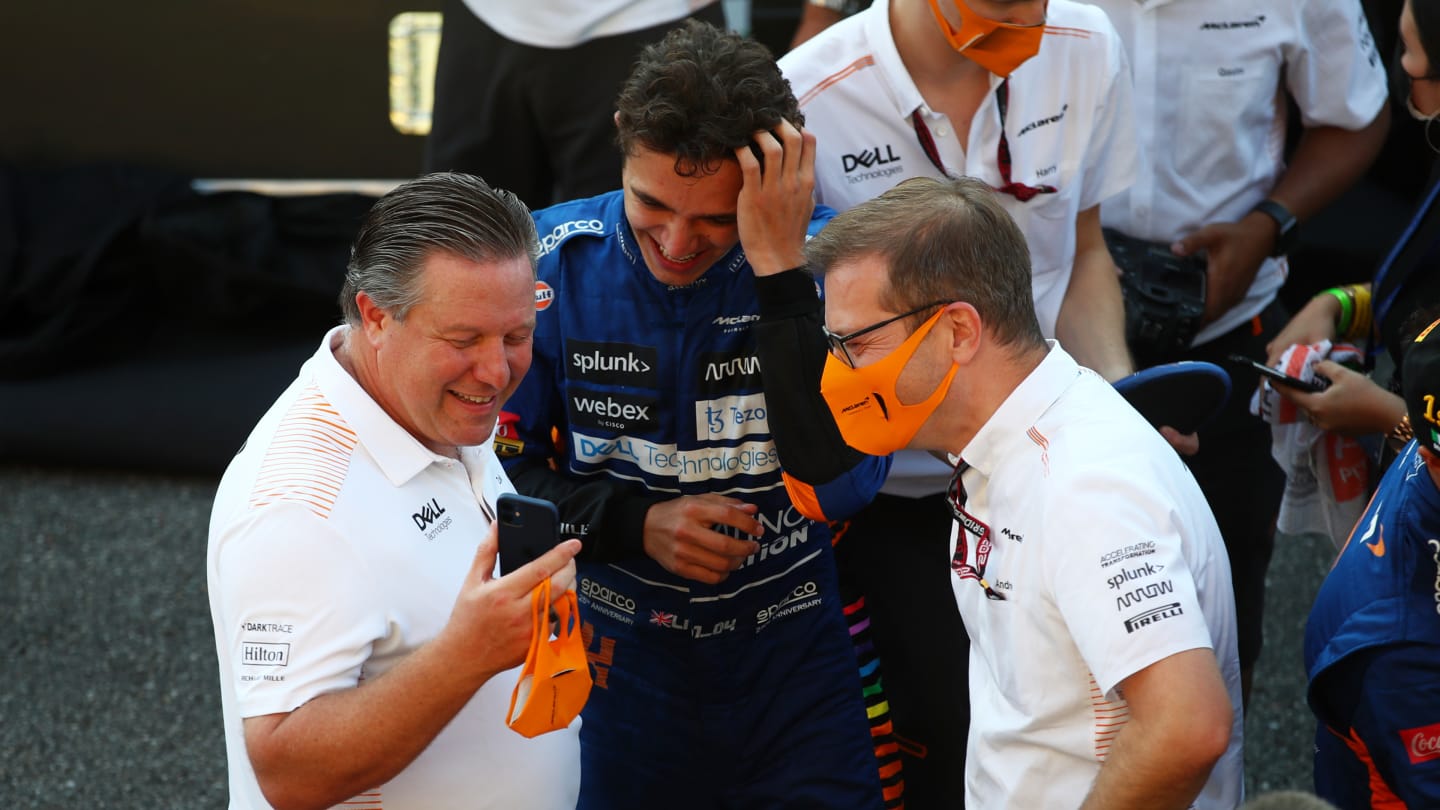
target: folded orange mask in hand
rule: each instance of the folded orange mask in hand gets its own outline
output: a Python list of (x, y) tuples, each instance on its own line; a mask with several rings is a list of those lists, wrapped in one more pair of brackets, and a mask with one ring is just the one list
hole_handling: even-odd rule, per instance
[(507, 723), (513, 730), (529, 738), (551, 731), (568, 727), (584, 706), (592, 686), (580, 624), (577, 598), (574, 591), (568, 589), (554, 605), (555, 620), (552, 625), (550, 581), (548, 577), (532, 591), (532, 637), (529, 652), (511, 699)]

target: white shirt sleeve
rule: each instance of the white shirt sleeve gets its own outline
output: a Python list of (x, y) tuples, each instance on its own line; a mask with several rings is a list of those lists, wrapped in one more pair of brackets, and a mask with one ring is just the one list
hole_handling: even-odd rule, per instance
[(1285, 45), (1285, 71), (1287, 87), (1298, 105), (1304, 126), (1336, 126), (1352, 130), (1359, 129), (1374, 121), (1388, 94), (1384, 60), (1379, 55), (1361, 4), (1355, 0), (1295, 0), (1296, 33)]
[(1180, 535), (1181, 522), (1170, 500), (1140, 474), (1123, 476), (1109, 471), (1084, 471), (1063, 489), (1063, 503), (1051, 508), (1050, 514), (1067, 518), (1065, 525), (1047, 527), (1047, 535), (1070, 539), (1055, 544), (1056, 552), (1048, 572), (1055, 603), (1075, 643), (1101, 690), (1113, 699), (1115, 687), (1131, 675), (1177, 652), (1213, 646)]
[(321, 694), (357, 686), (374, 643), (386, 633), (386, 618), (377, 606), (373, 577), (330, 521), (318, 517), (301, 504), (280, 503), (252, 511), (224, 533), (218, 555), (219, 602), (224, 622), (220, 637), (227, 648), (241, 717), (290, 712)]

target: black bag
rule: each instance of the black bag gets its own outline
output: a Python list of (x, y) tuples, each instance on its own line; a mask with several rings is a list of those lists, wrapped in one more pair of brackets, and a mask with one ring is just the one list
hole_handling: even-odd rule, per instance
[(1104, 229), (1103, 233), (1111, 255), (1121, 272), (1120, 282), (1124, 300), (1127, 344), (1138, 367), (1146, 367), (1173, 359), (1188, 349), (1202, 322), (1206, 294), (1207, 260), (1202, 256), (1180, 257), (1171, 252), (1167, 246), (1132, 238), (1111, 229)]

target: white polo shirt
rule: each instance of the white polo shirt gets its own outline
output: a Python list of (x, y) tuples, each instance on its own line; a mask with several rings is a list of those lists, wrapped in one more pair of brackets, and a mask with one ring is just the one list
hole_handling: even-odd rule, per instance
[[(1057, 316), (1071, 276), (1076, 252), (1075, 222), (1077, 214), (1120, 192), (1134, 180), (1136, 157), (1127, 62), (1118, 36), (1103, 13), (1072, 0), (1051, 0), (1040, 53), (1017, 68), (1010, 76), (1005, 130), (1012, 161), (1011, 180), (1032, 186), (1049, 185), (1058, 189), (1023, 202), (1008, 194), (996, 195), (1024, 234), (1031, 253), (1033, 298), (1043, 335), (1053, 338)], [(779, 63), (806, 115), (806, 128), (817, 134), (816, 200), (842, 211), (877, 196), (906, 178), (943, 176), (923, 149), (911, 117), (918, 109), (943, 164), (950, 173), (975, 176), (995, 188), (1002, 185), (998, 159), (1000, 121), (996, 90), (1002, 79), (990, 75), (990, 90), (974, 115), (968, 133), (956, 133), (947, 116), (930, 109), (903, 64), (891, 34), (888, 0), (878, 0), (867, 10), (839, 22), (784, 56)], [(900, 450), (882, 491), (915, 498), (943, 491), (950, 470), (926, 454)]]
[[(1134, 102), (1139, 138), (1148, 163), (1129, 191), (1102, 207), (1102, 223), (1139, 238), (1168, 243), (1209, 223), (1239, 221), (1269, 194), (1285, 169), (1286, 88), (1295, 99), (1305, 126), (1333, 126), (1354, 130), (1372, 123), (1387, 97), (1384, 61), (1378, 54), (1360, 2), (1348, 0), (1088, 0), (1108, 13), (1123, 38), (1134, 68)], [(1205, 343), (1254, 317), (1274, 299), (1289, 270), (1284, 258), (1264, 262), (1244, 300), (1198, 333), (1195, 344)]]
[(488, 26), (508, 39), (529, 46), (554, 49), (568, 48), (586, 41), (640, 30), (685, 17), (718, 0), (544, 0), (540, 2), (517, 2), (513, 0), (465, 0), (466, 6)]
[[(245, 748), (242, 721), (248, 717), (288, 712), (325, 693), (351, 689), (385, 673), (442, 629), (492, 518), (497, 495), (513, 490), (490, 445), (462, 449), (460, 461), (434, 454), (394, 422), (340, 365), (333, 354), (347, 327), (333, 329), (294, 381), (259, 422), (221, 480), (211, 518), (207, 566), (211, 610), (216, 632), (232, 808), (266, 808)], [(504, 720), (519, 668), (491, 678), (417, 759), (390, 782), (354, 801), (384, 808), (574, 808), (579, 788), (578, 719), (570, 728), (528, 740), (507, 727)]]
[[(997, 195), (1025, 235), (1032, 257), (1034, 298), (1042, 332), (1050, 338), (1075, 259), (1075, 216), (1130, 185), (1136, 166), (1128, 71), (1121, 43), (1103, 12), (1070, 0), (1051, 0), (1040, 53), (1016, 69), (1010, 78), (1005, 129), (1012, 159), (1011, 180), (1032, 186), (1049, 185), (1059, 190), (1022, 202), (1008, 194)], [(976, 177), (995, 188), (1002, 185), (998, 159), (1000, 120), (995, 90), (1003, 80), (991, 74), (990, 90), (974, 116), (968, 133), (956, 133), (947, 116), (929, 109), (903, 64), (891, 34), (887, 0), (878, 0), (869, 9), (835, 24), (782, 58), (779, 64), (800, 102), (808, 128), (817, 135), (816, 177), (817, 201), (842, 211), (875, 197), (906, 178), (943, 176), (922, 148), (910, 115), (920, 110), (944, 166), (952, 173)]]
[[(966, 772), (966, 807), (1078, 807), (1130, 712), (1117, 686), (1129, 676), (1173, 654), (1199, 648), (1214, 649), (1234, 708), (1232, 739), (1195, 806), (1231, 810), (1242, 800), (1242, 708), (1230, 568), (1218, 528), (1193, 477), (1167, 443), (1100, 376), (1080, 367), (1054, 343), (1046, 359), (1013, 392), (964, 449), (967, 513), (987, 527), (994, 541), (983, 576), (1005, 600), (988, 599), (978, 581), (952, 576), (952, 585), (971, 640), (969, 693), (972, 709)], [(957, 523), (951, 541), (952, 556), (961, 532), (966, 532), (969, 563), (977, 563), (977, 536)]]

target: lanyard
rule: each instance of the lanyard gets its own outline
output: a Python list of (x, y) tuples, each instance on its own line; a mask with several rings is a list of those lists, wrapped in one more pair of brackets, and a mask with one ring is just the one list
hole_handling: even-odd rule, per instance
[[(1011, 155), (1005, 128), (1008, 106), (1008, 77), (996, 88), (996, 98), (1000, 121), (1000, 133), (997, 151), (997, 159), (1002, 185), (994, 189), (998, 192), (1010, 194), (1023, 203), (1039, 194), (1057, 193), (1057, 188), (1048, 185), (1032, 186), (1012, 181)], [(921, 148), (932, 163), (945, 177), (953, 176), (944, 165), (932, 135), (917, 108), (911, 115), (911, 121)]]
[[(993, 543), (990, 527), (963, 509), (969, 497), (962, 480), (963, 472), (971, 467), (963, 459), (957, 462), (947, 493), (952, 514), (960, 526), (957, 536), (956, 548), (951, 564), (952, 569), (962, 580), (973, 579), (982, 587), (987, 597), (992, 600), (1003, 601), (1006, 597), (994, 589), (984, 577)], [(968, 534), (975, 534), (977, 538), (975, 565), (968, 562)]]

